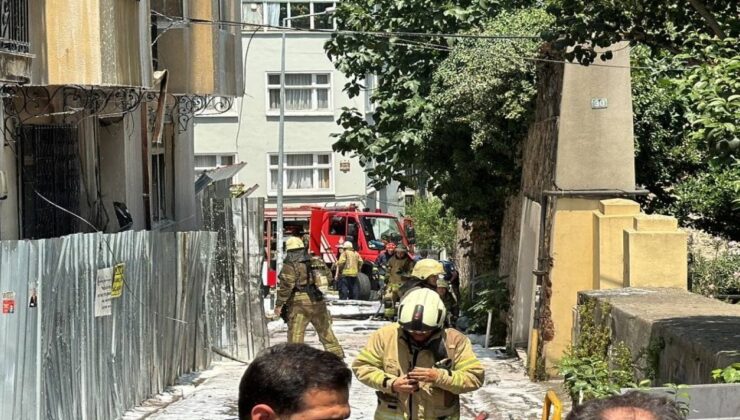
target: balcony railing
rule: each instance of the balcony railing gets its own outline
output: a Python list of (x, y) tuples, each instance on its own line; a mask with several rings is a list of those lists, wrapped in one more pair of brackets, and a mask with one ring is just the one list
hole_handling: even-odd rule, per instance
[(21, 53), (28, 53), (30, 45), (29, 40), (28, 17), (28, 0), (0, 0), (0, 51), (7, 51)]

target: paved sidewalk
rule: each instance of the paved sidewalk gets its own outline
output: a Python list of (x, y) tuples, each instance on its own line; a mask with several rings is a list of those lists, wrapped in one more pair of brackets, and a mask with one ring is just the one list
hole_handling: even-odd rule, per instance
[[(182, 378), (183, 385), (172, 387), (170, 391), (154, 398), (124, 416), (124, 420), (137, 420), (141, 419), (164, 420), (184, 419), (189, 420), (236, 420), (237, 414), (238, 382), (246, 366), (234, 362), (217, 362), (212, 369)], [(518, 358), (506, 355), (499, 349), (484, 349), (476, 344), (475, 351), (486, 367), (486, 383), (478, 391), (462, 396), (462, 419), (470, 419), (482, 411), (489, 413), (490, 420), (537, 419), (541, 415), (542, 403), (548, 384), (530, 382), (526, 377), (524, 367)], [(349, 365), (364, 345), (371, 332), (385, 324), (384, 322), (360, 320), (336, 320), (334, 324), (335, 333), (345, 348), (346, 360)], [(354, 380), (351, 390), (350, 402), (352, 411), (351, 419), (372, 419), (376, 404), (375, 391)], [(269, 323), (272, 345), (286, 340), (287, 327), (281, 320)], [(306, 336), (306, 343), (321, 348), (314, 331), (310, 328)]]

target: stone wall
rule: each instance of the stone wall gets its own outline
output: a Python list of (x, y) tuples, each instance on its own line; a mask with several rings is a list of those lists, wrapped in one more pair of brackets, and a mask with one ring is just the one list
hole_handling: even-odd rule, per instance
[[(735, 362), (740, 362), (740, 306), (728, 304), (675, 288), (625, 288), (579, 292), (579, 305), (591, 299), (608, 304), (608, 314), (602, 314), (599, 318), (611, 328), (612, 344), (623, 342), (630, 348), (633, 356), (644, 355), (640, 362), (640, 367), (656, 371), (654, 385), (669, 383), (684, 384), (701, 384), (712, 383), (711, 373), (713, 369), (726, 367)], [(642, 372), (636, 372), (638, 378), (643, 377)]]

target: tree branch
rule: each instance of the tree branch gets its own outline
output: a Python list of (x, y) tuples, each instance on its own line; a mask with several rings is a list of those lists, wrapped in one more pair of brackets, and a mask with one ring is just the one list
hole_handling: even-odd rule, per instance
[(689, 2), (696, 11), (698, 12), (715, 35), (722, 39), (727, 38), (724, 32), (717, 21), (712, 14), (700, 0), (689, 0)]

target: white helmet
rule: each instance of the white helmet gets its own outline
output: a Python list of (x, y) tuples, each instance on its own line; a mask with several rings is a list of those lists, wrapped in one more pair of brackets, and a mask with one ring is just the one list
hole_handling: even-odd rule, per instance
[(408, 331), (431, 331), (439, 329), (444, 326), (446, 315), (446, 309), (444, 304), (437, 292), (426, 288), (421, 288), (410, 292), (400, 302), (398, 321), (402, 328)]
[(344, 249), (348, 249), (352, 250), (353, 249), (353, 245), (352, 242), (348, 241), (346, 241), (345, 243), (344, 241), (343, 247)]

